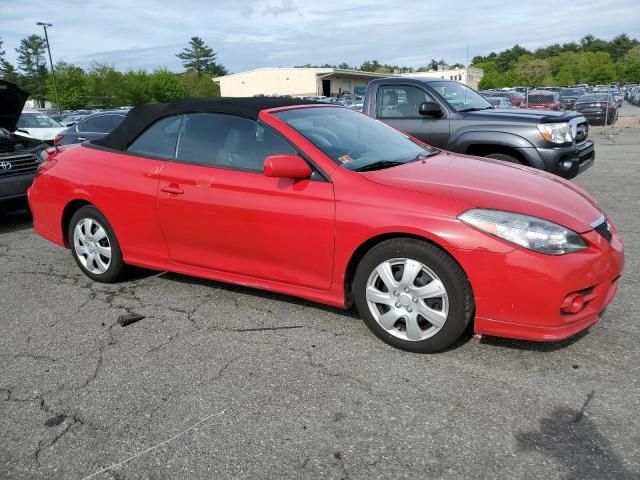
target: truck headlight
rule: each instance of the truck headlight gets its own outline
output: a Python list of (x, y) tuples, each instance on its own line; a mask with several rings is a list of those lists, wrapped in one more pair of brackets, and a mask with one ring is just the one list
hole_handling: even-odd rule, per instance
[(586, 249), (587, 245), (576, 232), (546, 220), (531, 216), (498, 210), (482, 209), (471, 209), (458, 216), (460, 220), (478, 229), (528, 249), (541, 253), (553, 255), (560, 255)]
[(537, 125), (538, 130), (547, 141), (558, 144), (569, 143), (573, 142), (573, 136), (571, 126), (567, 123), (543, 123)]

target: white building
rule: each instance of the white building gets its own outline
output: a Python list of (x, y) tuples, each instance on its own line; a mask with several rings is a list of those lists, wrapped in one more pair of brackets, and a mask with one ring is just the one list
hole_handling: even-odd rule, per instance
[(345, 70), (334, 68), (261, 68), (214, 78), (213, 81), (220, 84), (221, 95), (227, 97), (247, 97), (259, 95), (323, 96), (336, 96), (346, 93), (362, 95), (369, 81), (378, 78), (394, 76), (393, 74), (367, 72), (352, 70)]
[(464, 68), (451, 69), (434, 71), (420, 72), (408, 73), (402, 75), (413, 77), (418, 77), (439, 78), (447, 80), (453, 80), (458, 81), (474, 89), (478, 89), (478, 85), (484, 75), (484, 71), (481, 69), (473, 67), (469, 67), (468, 69)]

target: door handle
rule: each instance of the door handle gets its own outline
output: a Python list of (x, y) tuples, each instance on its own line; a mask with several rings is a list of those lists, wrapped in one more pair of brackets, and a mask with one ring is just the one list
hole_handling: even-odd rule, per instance
[(183, 194), (184, 194), (184, 190), (180, 188), (179, 188), (177, 184), (172, 184), (168, 185), (160, 186), (160, 190), (167, 193), (176, 195)]
[(76, 139), (80, 142), (86, 141), (86, 138), (81, 136)]

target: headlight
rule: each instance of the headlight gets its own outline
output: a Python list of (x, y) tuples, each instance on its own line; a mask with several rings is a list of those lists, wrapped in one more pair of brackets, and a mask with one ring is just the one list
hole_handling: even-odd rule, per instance
[(544, 138), (549, 142), (558, 144), (569, 143), (573, 141), (572, 129), (568, 123), (543, 123), (536, 126)]
[(461, 214), (458, 218), (462, 221), (481, 230), (521, 246), (544, 254), (561, 255), (585, 249), (587, 246), (580, 236), (573, 231), (551, 222), (535, 217), (498, 210), (472, 209)]
[(43, 163), (47, 160), (48, 156), (49, 158), (48, 147), (46, 147), (44, 148), (38, 152), (38, 156), (41, 163)]

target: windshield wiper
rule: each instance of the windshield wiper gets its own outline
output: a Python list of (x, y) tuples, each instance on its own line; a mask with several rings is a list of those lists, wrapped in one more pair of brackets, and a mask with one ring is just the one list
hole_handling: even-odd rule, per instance
[(398, 161), (382, 160), (356, 168), (354, 171), (361, 172), (376, 170), (404, 164), (407, 162)]
[(460, 112), (467, 112), (478, 111), (483, 110), (492, 109), (495, 107), (489, 106), (485, 107), (470, 107), (465, 109), (459, 110), (457, 111)]

